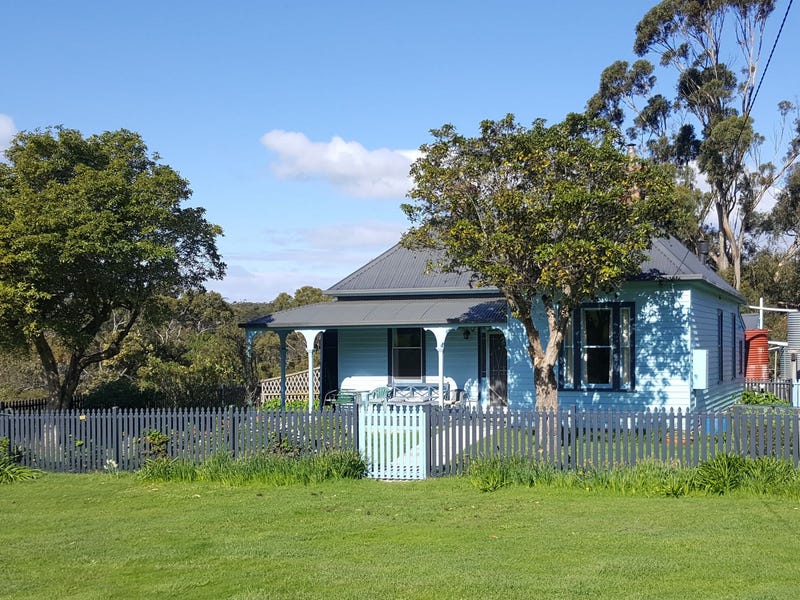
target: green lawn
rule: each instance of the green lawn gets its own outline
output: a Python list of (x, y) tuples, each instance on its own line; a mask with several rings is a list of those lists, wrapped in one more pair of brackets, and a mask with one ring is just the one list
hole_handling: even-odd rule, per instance
[(415, 483), (348, 481), (308, 486), (232, 488), (214, 484), (144, 484), (129, 475), (47, 475), (36, 481), (0, 486), (0, 598), (236, 598), (241, 599), (272, 598), (662, 598), (797, 598), (800, 593), (800, 501), (775, 498), (731, 497), (645, 498), (575, 490), (508, 487), (493, 493), (479, 493), (464, 479), (441, 479)]

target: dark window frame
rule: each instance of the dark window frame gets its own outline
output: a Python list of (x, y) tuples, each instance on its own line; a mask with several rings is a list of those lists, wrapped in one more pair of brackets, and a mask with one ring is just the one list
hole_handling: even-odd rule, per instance
[(737, 315), (735, 313), (731, 313), (731, 380), (735, 380), (737, 375), (737, 349), (736, 338), (737, 340), (736, 331), (736, 319)]
[(717, 351), (718, 383), (724, 382), (724, 315), (723, 310), (719, 309), (717, 311)]
[[(565, 339), (561, 349), (558, 367), (558, 384), (560, 390), (569, 391), (589, 390), (603, 392), (631, 392), (636, 390), (636, 314), (634, 302), (609, 302), (605, 303), (584, 303), (572, 313), (570, 324), (565, 332), (565, 338), (571, 335), (570, 339)], [(596, 384), (584, 383), (584, 372), (587, 363), (584, 344), (585, 310), (609, 309), (611, 318), (610, 324), (611, 382), (607, 384)], [(623, 311), (627, 311), (628, 340), (626, 345), (623, 334)], [(628, 383), (623, 382), (624, 358), (627, 353), (627, 363)], [(565, 377), (569, 373), (573, 381), (567, 381)], [(572, 355), (571, 370), (567, 362)]]
[[(426, 374), (426, 329), (419, 327), (400, 327), (389, 329), (388, 334), (388, 364), (389, 374), (392, 381), (413, 382), (424, 382)], [(419, 348), (419, 371), (412, 376), (406, 375), (401, 376), (397, 374), (399, 365), (397, 361), (399, 351), (412, 351)], [(402, 331), (414, 332), (418, 333), (420, 342), (418, 346), (397, 346), (398, 337)]]

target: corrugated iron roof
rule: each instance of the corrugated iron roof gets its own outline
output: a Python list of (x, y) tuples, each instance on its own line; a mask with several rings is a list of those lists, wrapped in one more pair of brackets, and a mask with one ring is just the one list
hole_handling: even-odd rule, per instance
[(283, 329), (364, 326), (408, 326), (471, 325), (488, 325), (505, 323), (507, 319), (506, 302), (502, 298), (460, 297), (423, 299), (409, 297), (384, 300), (373, 299), (345, 300), (308, 305), (278, 312), (241, 325), (248, 329)]
[[(442, 273), (428, 268), (440, 255), (434, 251), (412, 251), (397, 244), (328, 289), (326, 293), (335, 296), (357, 295), (361, 294), (378, 295), (384, 294), (399, 295), (404, 293), (471, 292), (476, 291), (472, 284), (472, 272), (452, 273)], [(497, 293), (496, 288), (479, 288), (491, 291)]]
[(657, 279), (694, 280), (701, 280), (722, 291), (744, 302), (744, 297), (731, 285), (707, 265), (703, 264), (699, 258), (674, 237), (654, 239), (648, 258), (641, 266), (641, 275), (634, 279), (648, 280)]
[[(338, 299), (332, 302), (309, 305), (278, 312), (241, 325), (249, 329), (283, 329), (364, 326), (426, 326), (456, 324), (498, 324), (507, 321), (507, 305), (496, 288), (473, 288), (471, 273), (441, 273), (429, 270), (429, 266), (437, 257), (436, 253), (411, 251), (397, 244), (326, 291)], [(702, 281), (742, 301), (744, 297), (675, 238), (660, 238), (654, 240), (646, 261), (642, 264), (641, 274), (633, 280), (671, 280)]]
[[(464, 293), (499, 293), (495, 287), (475, 288), (471, 272), (453, 273), (441, 273), (428, 268), (439, 256), (435, 251), (412, 251), (397, 244), (327, 290), (327, 294), (340, 297), (351, 296), (391, 296), (439, 293), (453, 294)], [(654, 239), (646, 261), (642, 264), (640, 276), (633, 278), (640, 280), (665, 279), (688, 280), (702, 280), (715, 287), (742, 300), (741, 294), (708, 266), (701, 263), (699, 258), (674, 237)]]

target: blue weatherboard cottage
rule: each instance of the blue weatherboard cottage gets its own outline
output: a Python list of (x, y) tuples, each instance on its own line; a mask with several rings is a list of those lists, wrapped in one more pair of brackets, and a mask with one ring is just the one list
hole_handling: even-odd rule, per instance
[[(533, 376), (523, 325), (509, 314), (507, 303), (496, 288), (474, 288), (470, 274), (429, 272), (431, 255), (396, 245), (327, 290), (334, 301), (285, 310), (242, 324), (250, 338), (263, 331), (278, 332), (283, 350), (287, 333), (298, 330), (306, 336), (310, 361), (315, 351), (321, 352), (321, 397), (330, 397), (335, 390), (351, 390), (365, 395), (369, 393), (489, 407), (531, 408), (536, 404)], [(656, 239), (638, 276), (628, 281), (617, 293), (583, 305), (572, 317), (557, 367), (560, 406), (643, 409), (717, 410), (731, 404), (743, 388), (745, 367), (743, 323), (738, 309), (745, 299), (676, 239)], [(538, 328), (546, 337), (548, 328), (543, 316)]]

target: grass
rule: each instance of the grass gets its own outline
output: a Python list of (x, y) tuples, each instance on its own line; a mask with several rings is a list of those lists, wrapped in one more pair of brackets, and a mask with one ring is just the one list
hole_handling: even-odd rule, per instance
[(490, 494), (476, 491), (466, 477), (390, 484), (371, 480), (338, 481), (306, 485), (232, 487), (217, 483), (151, 483), (132, 476), (47, 474), (40, 478), (0, 488), (0, 597), (7, 598), (340, 598), (615, 598), (793, 598), (797, 597), (800, 501), (739, 495), (674, 498), (635, 497), (575, 489), (507, 487)]

